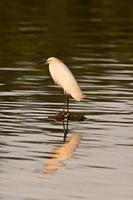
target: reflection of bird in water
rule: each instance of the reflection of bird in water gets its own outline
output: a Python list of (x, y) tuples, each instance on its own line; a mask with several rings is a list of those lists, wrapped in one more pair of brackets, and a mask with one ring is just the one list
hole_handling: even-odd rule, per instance
[(65, 164), (61, 161), (63, 161), (67, 160), (71, 158), (74, 152), (77, 148), (80, 142), (81, 137), (80, 134), (76, 133), (73, 133), (71, 138), (69, 142), (61, 145), (61, 146), (58, 147), (53, 150), (51, 154), (52, 154), (52, 158), (48, 159), (46, 162), (45, 168), (44, 171), (45, 175), (51, 175), (61, 167)]
[(65, 114), (65, 109), (67, 106), (67, 114), (69, 111), (69, 100), (68, 95), (70, 94), (75, 100), (80, 101), (83, 97), (83, 95), (79, 86), (71, 71), (69, 69), (63, 62), (58, 59), (54, 57), (51, 57), (47, 59), (46, 63), (50, 64), (49, 65), (49, 70), (52, 77), (55, 83), (62, 88), (63, 88), (65, 96), (64, 110), (63, 110)]

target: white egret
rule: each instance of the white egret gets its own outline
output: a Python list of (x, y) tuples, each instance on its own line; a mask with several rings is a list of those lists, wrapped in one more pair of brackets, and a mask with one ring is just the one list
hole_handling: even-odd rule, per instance
[(72, 73), (66, 65), (60, 60), (54, 57), (51, 57), (47, 59), (46, 62), (47, 63), (49, 64), (49, 70), (52, 77), (55, 83), (56, 84), (60, 87), (63, 88), (65, 97), (64, 110), (65, 113), (65, 108), (67, 104), (67, 112), (69, 112), (69, 100), (68, 95), (71, 95), (76, 101), (80, 101), (83, 97), (83, 94), (77, 82)]

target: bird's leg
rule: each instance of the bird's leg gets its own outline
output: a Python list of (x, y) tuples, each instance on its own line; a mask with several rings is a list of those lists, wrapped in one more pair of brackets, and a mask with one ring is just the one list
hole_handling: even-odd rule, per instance
[[(63, 137), (64, 144), (66, 141), (66, 139), (68, 131), (68, 123), (69, 117), (68, 119), (69, 107), (69, 99), (67, 94), (65, 93), (64, 92), (65, 98), (64, 106), (63, 110), (64, 118), (63, 122), (64, 134), (64, 139)], [(65, 114), (67, 111), (67, 116), (65, 119)]]
[(67, 104), (66, 102), (67, 106), (67, 118), (69, 114), (69, 96), (67, 94)]
[(65, 118), (63, 121), (63, 127), (65, 133)]
[(67, 95), (64, 91), (65, 100), (64, 103), (63, 113), (65, 116), (65, 112), (67, 104)]
[(66, 102), (64, 102), (63, 112), (64, 116), (65, 114)]
[(66, 93), (65, 94), (64, 93), (65, 97), (64, 107), (63, 112), (65, 116), (65, 110), (68, 116), (69, 114), (69, 97)]

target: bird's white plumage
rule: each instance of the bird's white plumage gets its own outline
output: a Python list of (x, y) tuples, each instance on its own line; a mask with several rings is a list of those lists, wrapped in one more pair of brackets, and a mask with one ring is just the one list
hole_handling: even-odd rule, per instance
[(70, 94), (75, 100), (80, 101), (83, 97), (83, 95), (79, 86), (71, 71), (69, 69), (63, 62), (58, 59), (54, 57), (50, 57), (47, 61), (49, 64), (49, 70), (52, 77), (55, 83), (64, 89), (64, 91), (66, 94)]

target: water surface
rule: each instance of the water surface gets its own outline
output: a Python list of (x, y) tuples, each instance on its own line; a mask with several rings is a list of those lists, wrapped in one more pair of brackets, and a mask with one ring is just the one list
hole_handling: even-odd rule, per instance
[[(12, 2), (8, 0), (0, 3), (1, 18), (0, 23), (0, 118), (0, 198), (3, 200), (37, 200), (84, 199), (131, 200), (133, 197), (133, 192), (132, 188), (133, 182), (133, 161), (132, 157), (133, 145), (133, 57), (132, 49), (133, 39), (133, 21), (132, 2), (128, 0), (126, 1), (78, 1), (34, 1), (36, 0), (27, 1), (21, 0)], [(62, 110), (64, 98), (62, 91), (55, 87), (49, 74), (48, 67), (43, 65), (39, 66), (38, 61), (43, 58), (47, 58), (51, 56), (56, 56), (64, 61), (71, 69), (78, 81), (86, 97), (82, 102), (76, 102), (71, 98), (70, 108), (71, 112), (83, 113), (88, 119), (84, 121), (69, 121), (69, 130), (66, 144), (63, 144), (63, 129), (62, 122), (57, 122), (49, 118)]]

